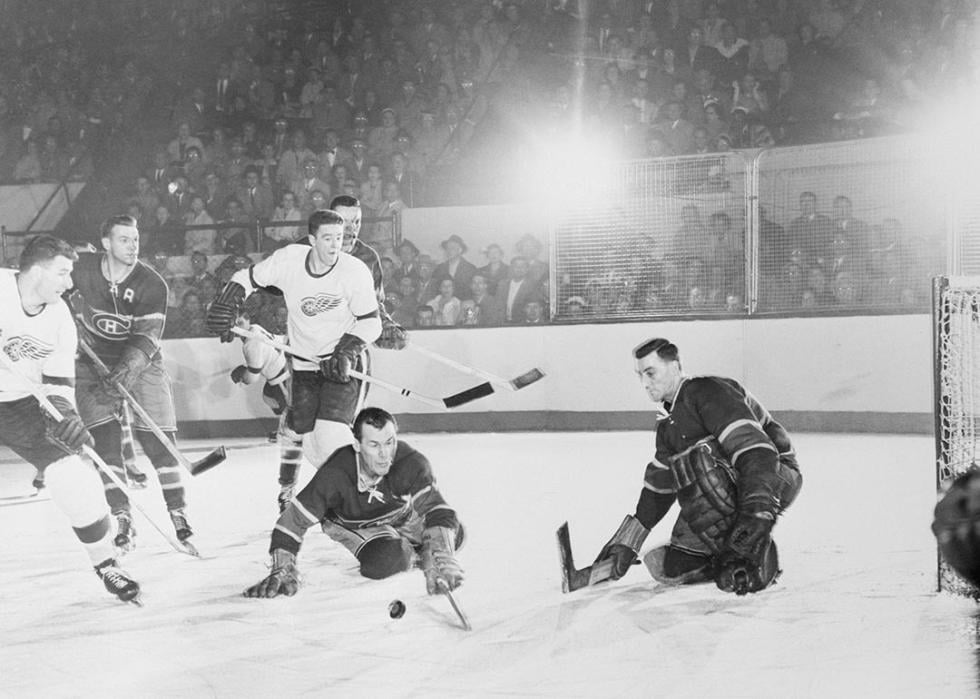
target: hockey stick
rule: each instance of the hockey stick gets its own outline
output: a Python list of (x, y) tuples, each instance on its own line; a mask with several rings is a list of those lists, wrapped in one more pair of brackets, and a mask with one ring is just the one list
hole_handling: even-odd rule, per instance
[(446, 595), (454, 611), (459, 619), (464, 630), (469, 631), (472, 629), (467, 617), (463, 612), (456, 601), (451, 591), (444, 584), (440, 584), (441, 591)]
[(498, 385), (513, 391), (519, 390), (542, 379), (545, 375), (541, 370), (535, 367), (511, 380), (504, 379), (488, 372), (463, 364), (427, 348), (408, 342), (406, 348), (469, 375), (485, 379), (492, 384)]
[[(480, 398), (490, 395), (494, 392), (492, 387), (488, 382), (444, 398), (433, 398), (387, 382), (379, 378), (354, 370), (349, 370), (350, 376), (366, 382), (376, 384), (391, 391), (433, 407), (439, 407), (447, 409), (455, 408)], [(306, 356), (285, 344), (262, 335), (254, 334), (247, 330), (237, 327), (232, 327), (229, 331), (242, 337), (257, 339), (281, 351), (308, 362), (318, 365), (320, 360)]]
[[(29, 391), (39, 403), (40, 407), (56, 421), (61, 422), (64, 418), (60, 411), (52, 404), (39, 385), (20, 374), (5, 353), (0, 352), (0, 362), (13, 374), (23, 381), (25, 385), (25, 389)], [(84, 444), (82, 450), (92, 461), (100, 471), (104, 474), (118, 487), (125, 492), (128, 488), (119, 477), (91, 446)], [(186, 548), (160, 527), (138, 502), (130, 500), (131, 503), (176, 551), (193, 556), (198, 555)]]
[[(173, 442), (152, 419), (146, 411), (120, 382), (116, 381), (112, 383), (115, 388), (173, 457), (194, 476), (199, 475), (223, 462), (226, 457), (225, 447), (221, 446), (216, 448), (196, 462), (192, 462), (179, 451)], [(110, 371), (106, 365), (83, 339), (79, 337), (79, 346), (86, 355), (90, 358), (101, 375), (105, 377), (109, 375)]]
[(612, 565), (612, 561), (608, 559), (603, 561), (597, 565), (591, 565), (581, 569), (575, 569), (571, 548), (568, 522), (564, 522), (558, 529), (556, 533), (557, 537), (562, 578), (562, 592), (567, 593), (608, 580)]

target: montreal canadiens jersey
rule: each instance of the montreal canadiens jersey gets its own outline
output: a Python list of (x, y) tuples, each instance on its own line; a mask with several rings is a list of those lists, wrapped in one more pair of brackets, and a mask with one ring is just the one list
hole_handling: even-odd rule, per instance
[(407, 521), (413, 512), (424, 518), (425, 526), (456, 526), (456, 512), (447, 505), (438, 490), (427, 458), (408, 444), (399, 439), (390, 471), (377, 482), (366, 486), (359, 474), (357, 454), (352, 445), (339, 448), (316, 473), (308, 485), (296, 496), (293, 507), (285, 509), (273, 531), (271, 549), (280, 548), (297, 552), (307, 528), (318, 522), (328, 520), (351, 530), (384, 525), (398, 526)]
[(73, 310), (81, 326), (83, 340), (111, 367), (117, 361), (126, 343), (135, 342), (151, 357), (157, 355), (165, 324), (168, 292), (167, 284), (155, 270), (139, 261), (126, 278), (113, 285), (103, 275), (101, 265), (104, 254), (81, 254), (75, 265), (73, 275), (75, 290), (70, 297)]
[(74, 403), (71, 386), (74, 378), (74, 358), (77, 347), (77, 332), (68, 306), (60, 299), (57, 304), (47, 305), (36, 315), (30, 316), (23, 311), (17, 286), (17, 272), (12, 269), (0, 269), (0, 329), (0, 349), (14, 365), (16, 376), (4, 364), (0, 364), (0, 402), (15, 401), (32, 393), (19, 377), (25, 377), (35, 384), (43, 383), (43, 377), (54, 379), (62, 390), (50, 390), (70, 398)]
[[(249, 271), (253, 284), (261, 287), (274, 286), (282, 290), (288, 313), (287, 332), (290, 346), (302, 355), (325, 357), (332, 351), (342, 335), (353, 329), (358, 318), (378, 315), (378, 304), (370, 271), (362, 262), (347, 254), (341, 253), (336, 264), (326, 273), (318, 275), (311, 272), (308, 257), (313, 254), (310, 245), (291, 244), (277, 250), (269, 257), (255, 264)], [(294, 368), (305, 370), (315, 370), (319, 367), (295, 358)]]

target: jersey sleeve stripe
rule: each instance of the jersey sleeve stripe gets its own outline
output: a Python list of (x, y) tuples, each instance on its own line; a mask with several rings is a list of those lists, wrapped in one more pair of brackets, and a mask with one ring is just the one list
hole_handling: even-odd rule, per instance
[(773, 445), (766, 443), (758, 443), (746, 447), (737, 451), (732, 454), (732, 463), (735, 464), (740, 456), (754, 449), (764, 449), (778, 454), (778, 452)]
[(42, 383), (46, 385), (59, 386), (74, 387), (75, 381), (73, 377), (61, 376), (52, 376), (44, 374), (46, 375), (42, 375)]
[(719, 442), (725, 442), (728, 437), (732, 432), (740, 427), (748, 425), (758, 429), (761, 433), (762, 427), (756, 420), (742, 419), (734, 421), (727, 426), (718, 437)]
[(377, 308), (371, 312), (366, 314), (354, 316), (356, 320), (363, 320), (372, 318), (379, 317), (379, 312)]

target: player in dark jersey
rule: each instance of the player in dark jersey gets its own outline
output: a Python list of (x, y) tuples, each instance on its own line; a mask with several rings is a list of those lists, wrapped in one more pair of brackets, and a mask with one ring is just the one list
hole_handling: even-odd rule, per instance
[(593, 564), (592, 582), (600, 581), (595, 572), (608, 570), (608, 578), (621, 578), (636, 559), (647, 534), (666, 514), (676, 500), (681, 508), (668, 545), (649, 552), (644, 560), (652, 575), (662, 582), (677, 584), (714, 580), (720, 589), (743, 594), (764, 589), (779, 575), (777, 550), (770, 534), (777, 517), (794, 501), (803, 483), (789, 434), (752, 395), (733, 379), (715, 376), (690, 377), (683, 374), (677, 346), (664, 338), (654, 338), (634, 349), (635, 369), (651, 400), (662, 403), (665, 412), (656, 429), (656, 455), (646, 469), (645, 483), (633, 515), (628, 515)]
[[(27, 243), (20, 259), (19, 271), (0, 269), (0, 351), (4, 359), (0, 364), (0, 444), (5, 444), (44, 475), (51, 498), (64, 514), (108, 591), (125, 601), (137, 600), (140, 592), (139, 584), (118, 568), (113, 552), (111, 519), (100, 482), (91, 465), (80, 458), (79, 453), (85, 445), (92, 445), (92, 437), (76, 411), (74, 389), (74, 358), (77, 347), (77, 332), (69, 309), (61, 297), (71, 286), (71, 272), (78, 255), (69, 244), (52, 236), (40, 234)], [(63, 418), (58, 422), (43, 410), (34, 394), (39, 386)]]
[[(170, 379), (163, 366), (160, 344), (166, 318), (168, 288), (162, 277), (151, 267), (138, 260), (139, 234), (136, 222), (132, 217), (123, 215), (110, 217), (101, 228), (101, 241), (105, 253), (81, 255), (74, 271), (75, 287), (71, 300), (82, 338), (111, 370), (104, 378), (84, 352), (80, 352), (76, 365), (79, 412), (95, 439), (97, 453), (125, 480), (121, 452), (120, 405), (123, 399), (115, 385), (120, 384), (130, 392), (159, 428), (175, 443), (176, 420)], [(193, 533), (186, 516), (185, 494), (178, 461), (137, 415), (133, 423), (134, 434), (157, 473), (165, 500), (178, 540), (186, 541)], [(116, 545), (124, 552), (133, 549), (135, 535), (128, 496), (104, 475), (107, 500), (117, 521)]]
[(358, 413), (353, 428), (355, 443), (338, 449), (317, 472), (279, 517), (271, 536), (272, 573), (243, 592), (247, 597), (274, 597), (280, 594), (293, 595), (298, 589), (297, 556), (307, 529), (319, 522), (329, 536), (349, 550), (359, 561), (361, 575), (373, 579), (381, 579), (411, 569), (417, 559), (425, 575), (429, 594), (455, 589), (462, 583), (463, 574), (455, 555), (463, 540), (463, 529), (454, 510), (448, 505), (437, 488), (430, 465), (425, 456), (397, 437), (397, 423), (391, 413), (371, 406)]

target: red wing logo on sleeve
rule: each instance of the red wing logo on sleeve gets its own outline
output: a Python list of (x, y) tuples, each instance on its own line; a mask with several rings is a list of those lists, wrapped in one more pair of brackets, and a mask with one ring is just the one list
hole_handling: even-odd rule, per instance
[(15, 336), (10, 338), (3, 346), (4, 353), (14, 362), (26, 359), (38, 361), (44, 359), (53, 353), (54, 347), (34, 337), (28, 335), (26, 336)]
[(315, 296), (303, 298), (300, 305), (301, 312), (307, 316), (312, 317), (339, 307), (342, 301), (342, 297), (332, 295), (324, 293), (320, 293)]

